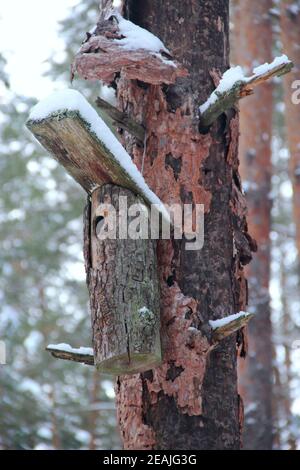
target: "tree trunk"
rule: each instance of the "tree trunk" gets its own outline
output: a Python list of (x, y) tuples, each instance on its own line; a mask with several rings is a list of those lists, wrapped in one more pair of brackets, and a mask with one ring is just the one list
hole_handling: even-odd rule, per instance
[[(191, 2), (147, 0), (126, 2), (126, 11), (131, 21), (149, 30), (159, 37), (189, 72), (189, 77), (177, 79), (175, 86), (156, 86), (126, 79), (121, 75), (117, 81), (117, 93), (120, 110), (128, 113), (146, 128), (147, 135), (144, 168), (144, 176), (148, 184), (165, 203), (189, 203), (205, 205), (205, 240), (203, 250), (189, 251), (185, 249), (186, 240), (166, 240), (158, 242), (158, 263), (161, 297), (161, 331), (164, 360), (162, 366), (142, 374), (119, 377), (116, 387), (118, 416), (125, 449), (240, 449), (241, 405), (237, 391), (236, 352), (237, 335), (227, 338), (213, 351), (209, 353), (208, 339), (209, 333), (208, 321), (235, 313), (245, 308), (246, 288), (242, 266), (250, 261), (251, 257), (245, 217), (245, 204), (241, 191), (237, 156), (238, 122), (235, 110), (222, 115), (206, 133), (200, 133), (197, 126), (198, 106), (205, 101), (215, 87), (210, 74), (215, 68), (221, 74), (228, 68), (229, 40), (228, 33), (229, 13), (227, 0), (214, 1), (200, 0)], [(125, 133), (125, 144), (138, 167), (142, 167), (143, 151), (129, 135)]]
[[(239, 384), (245, 407), (245, 423), (243, 437), (244, 449), (270, 449), (272, 445), (272, 415), (271, 411), (272, 389), (272, 354), (270, 308), (268, 291), (270, 276), (270, 244), (271, 202), (270, 197), (272, 168), (271, 163), (272, 107), (272, 84), (268, 82), (257, 89), (254, 95), (241, 102), (240, 111), (240, 128), (241, 132), (239, 154), (241, 162), (241, 173), (243, 178), (249, 212), (249, 231), (256, 241), (258, 246), (258, 251), (247, 271), (250, 296), (249, 300), (250, 310), (257, 314), (248, 327), (248, 345), (249, 353), (245, 360), (241, 359), (239, 370)], [(236, 52), (239, 64), (245, 67), (250, 75), (253, 68), (261, 63), (272, 61), (272, 32), (269, 11), (272, 6), (272, 0), (263, 0), (259, 2), (241, 2), (236, 6), (239, 22), (236, 32), (235, 41), (238, 46)]]
[[(281, 3), (281, 13), (280, 17), (282, 42), (284, 51), (294, 63), (294, 70), (284, 78), (284, 92), (285, 112), (286, 132), (290, 156), (290, 175), (293, 187), (293, 204), (294, 220), (296, 227), (296, 242), (299, 259), (300, 257), (300, 140), (299, 136), (300, 122), (299, 84), (300, 56), (299, 43), (300, 45), (300, 8), (294, 0), (283, 0)], [(292, 101), (292, 94), (297, 92), (298, 104)], [(298, 79), (298, 85), (297, 89), (291, 86)]]

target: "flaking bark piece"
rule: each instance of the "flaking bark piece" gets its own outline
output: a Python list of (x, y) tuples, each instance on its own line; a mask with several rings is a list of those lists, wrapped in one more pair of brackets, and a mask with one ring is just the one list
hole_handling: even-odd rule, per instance
[[(144, 44), (141, 37), (141, 41), (140, 48), (126, 46), (122, 40), (127, 39), (120, 30), (119, 26), (119, 22), (124, 20), (120, 15), (112, 13), (111, 15), (107, 15), (108, 19), (100, 20), (94, 32), (82, 46), (76, 56), (72, 66), (72, 78), (76, 71), (80, 77), (90, 80), (100, 80), (107, 84), (111, 84), (114, 81), (116, 74), (122, 72), (123, 76), (132, 80), (136, 79), (146, 83), (155, 85), (175, 83), (177, 77), (182, 77), (188, 74), (187, 70), (181, 65), (172, 59), (172, 57), (164, 46), (160, 50), (154, 49), (149, 51), (149, 45)], [(137, 36), (139, 31), (147, 31), (137, 27)], [(136, 26), (131, 23), (133, 28)]]

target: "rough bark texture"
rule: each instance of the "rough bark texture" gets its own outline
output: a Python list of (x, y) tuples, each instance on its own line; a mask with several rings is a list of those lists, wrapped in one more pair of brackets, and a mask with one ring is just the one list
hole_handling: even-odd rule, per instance
[[(294, 70), (284, 78), (285, 115), (288, 145), (290, 153), (290, 176), (293, 186), (293, 200), (294, 220), (296, 227), (296, 241), (299, 259), (300, 259), (300, 136), (300, 103), (296, 104), (292, 102), (292, 95), (297, 89), (292, 87), (293, 82), (300, 79), (300, 51), (299, 47), (300, 41), (300, 8), (295, 8), (295, 1), (291, 0), (283, 0), (281, 3), (281, 13), (280, 18), (281, 28), (281, 32), (283, 47), (285, 52), (295, 64)], [(300, 96), (298, 91), (298, 101)], [(299, 91), (299, 82), (297, 88)]]
[[(175, 86), (155, 86), (133, 80), (121, 72), (116, 81), (119, 109), (127, 112), (146, 129), (147, 136), (145, 152), (144, 177), (149, 185), (165, 203), (201, 203), (205, 205), (205, 240), (203, 250), (185, 251), (185, 240), (164, 240), (158, 242), (158, 265), (161, 295), (161, 324), (164, 361), (161, 366), (144, 373), (119, 378), (116, 385), (118, 416), (125, 449), (238, 449), (240, 445), (240, 429), (242, 417), (242, 406), (237, 391), (236, 354), (236, 335), (227, 338), (211, 353), (209, 319), (220, 318), (244, 309), (246, 302), (246, 287), (242, 266), (251, 260), (251, 240), (247, 233), (245, 218), (245, 202), (241, 190), (237, 160), (238, 118), (234, 109), (222, 115), (205, 135), (198, 132), (198, 105), (205, 101), (214, 88), (210, 73), (216, 67), (222, 74), (228, 66), (228, 0), (213, 1), (201, 0), (186, 2), (181, 1), (135, 0), (126, 3), (126, 11), (129, 19), (160, 37), (176, 58), (190, 73), (189, 77), (177, 79)], [(142, 167), (143, 151), (126, 132), (123, 140), (138, 167)]]
[[(157, 241), (149, 239), (120, 239), (118, 231), (115, 238), (99, 239), (98, 224), (105, 226), (105, 221), (110, 217), (108, 205), (112, 205), (116, 211), (116, 217), (120, 216), (120, 198), (127, 198), (126, 203), (128, 208), (134, 204), (144, 205), (141, 200), (129, 190), (113, 185), (107, 184), (93, 192), (91, 198), (91, 215), (90, 220), (85, 220), (91, 230), (85, 229), (86, 241), (85, 257), (87, 274), (87, 280), (90, 296), (95, 364), (102, 371), (117, 375), (144, 371), (156, 366), (161, 363), (160, 330), (160, 313), (156, 247)], [(125, 221), (128, 226), (132, 220), (129, 216)], [(120, 222), (116, 226), (120, 229)]]
[[(257, 242), (258, 250), (247, 272), (250, 293), (249, 304), (250, 311), (257, 314), (248, 326), (248, 343), (249, 353), (245, 360), (241, 359), (239, 379), (240, 389), (245, 406), (245, 424), (243, 436), (244, 448), (249, 449), (270, 449), (272, 445), (272, 420), (271, 411), (272, 389), (272, 352), (269, 296), (268, 292), (270, 272), (270, 244), (271, 202), (270, 198), (271, 180), (272, 88), (271, 82), (262, 85), (255, 90), (255, 94), (240, 104), (240, 128), (241, 132), (239, 157), (241, 161), (241, 171), (245, 186), (249, 216), (249, 232)], [(263, 0), (259, 2), (239, 2), (240, 8), (238, 29), (241, 35), (235, 37), (238, 47), (237, 59), (239, 64), (251, 70), (257, 64), (271, 61), (272, 49), (272, 34), (269, 10), (272, 6), (272, 0)]]

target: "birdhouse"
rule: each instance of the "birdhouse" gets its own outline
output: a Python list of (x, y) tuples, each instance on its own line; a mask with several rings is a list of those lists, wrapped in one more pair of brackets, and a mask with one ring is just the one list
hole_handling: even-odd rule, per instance
[(87, 102), (82, 95), (74, 90), (68, 90), (53, 95), (33, 108), (26, 125), (41, 144), (67, 171), (83, 188), (88, 193), (88, 202), (85, 210), (84, 253), (92, 318), (94, 361), (90, 360), (101, 370), (116, 375), (133, 373), (148, 370), (161, 363), (160, 326), (160, 303), (156, 253), (156, 240), (151, 239), (146, 229), (143, 237), (139, 232), (129, 233), (136, 218), (128, 208), (134, 208), (145, 220), (149, 219), (150, 207), (154, 204), (157, 211), (164, 217), (168, 215), (162, 203), (146, 184), (141, 174), (119, 141), (93, 108)]

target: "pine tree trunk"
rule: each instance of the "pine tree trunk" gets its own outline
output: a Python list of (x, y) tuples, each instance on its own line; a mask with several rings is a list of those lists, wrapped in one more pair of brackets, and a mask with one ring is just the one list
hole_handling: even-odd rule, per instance
[[(281, 2), (281, 13), (280, 17), (281, 27), (281, 34), (284, 51), (294, 63), (294, 69), (284, 77), (284, 92), (285, 112), (286, 132), (290, 156), (290, 176), (293, 187), (293, 203), (294, 221), (296, 225), (296, 242), (299, 259), (300, 257), (300, 141), (299, 134), (300, 124), (299, 81), (298, 88), (292, 88), (292, 85), (295, 81), (300, 79), (299, 73), (300, 67), (300, 52), (299, 48), (300, 40), (300, 8), (296, 4), (294, 0), (285, 0)], [(292, 102), (292, 93), (296, 93), (297, 89), (298, 104)]]
[[(245, 423), (243, 436), (244, 448), (249, 449), (270, 449), (272, 445), (272, 413), (271, 409), (272, 391), (272, 354), (270, 308), (268, 291), (270, 276), (270, 242), (271, 206), (270, 196), (272, 167), (271, 166), (272, 104), (272, 83), (265, 83), (255, 91), (254, 95), (241, 102), (240, 111), (240, 127), (241, 135), (240, 140), (239, 155), (241, 163), (241, 172), (246, 193), (247, 204), (249, 211), (248, 219), (250, 235), (257, 241), (258, 249), (247, 271), (250, 295), (249, 302), (249, 309), (257, 314), (248, 327), (248, 355), (245, 360), (241, 359), (239, 370), (239, 384), (245, 407)], [(237, 53), (239, 64), (245, 67), (250, 75), (253, 68), (259, 64), (272, 60), (272, 29), (269, 11), (272, 6), (272, 0), (263, 0), (259, 2), (242, 1), (237, 4), (239, 22), (234, 42), (238, 44)]]
[[(205, 246), (199, 251), (186, 251), (185, 240), (158, 241), (158, 263), (161, 297), (161, 332), (164, 360), (162, 366), (138, 375), (118, 377), (116, 386), (118, 417), (125, 449), (240, 449), (240, 431), (242, 416), (242, 406), (237, 391), (236, 352), (236, 335), (226, 338), (214, 351), (209, 352), (209, 320), (226, 316), (246, 308), (246, 288), (242, 265), (248, 263), (251, 257), (245, 217), (245, 206), (240, 184), (237, 155), (238, 121), (235, 110), (221, 116), (208, 132), (198, 133), (198, 105), (205, 101), (215, 86), (209, 73), (216, 69), (214, 77), (228, 69), (229, 39), (228, 33), (229, 15), (228, 0), (211, 1), (201, 0), (191, 2), (148, 0), (127, 2), (126, 10), (130, 20), (149, 30), (162, 39), (173, 54), (189, 71), (189, 77), (178, 79), (174, 86), (156, 86), (124, 79), (121, 75), (117, 83), (117, 93), (120, 111), (125, 110), (146, 128), (147, 135), (144, 170), (144, 176), (148, 184), (165, 203), (182, 203), (205, 204)], [(125, 132), (125, 144), (140, 169), (143, 150)]]

